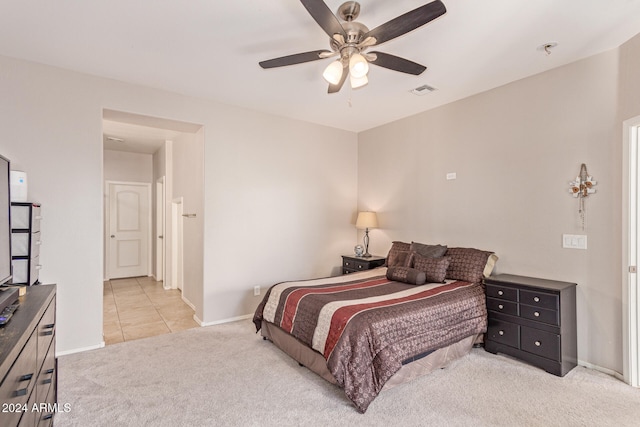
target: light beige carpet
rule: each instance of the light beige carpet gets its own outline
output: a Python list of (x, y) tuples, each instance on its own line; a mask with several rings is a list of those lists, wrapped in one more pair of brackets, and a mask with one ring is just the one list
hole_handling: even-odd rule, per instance
[(59, 357), (59, 405), (68, 403), (69, 411), (56, 414), (54, 426), (391, 426), (640, 426), (640, 391), (602, 373), (578, 367), (561, 379), (513, 359), (494, 355), (478, 349), (444, 369), (380, 394), (365, 414), (358, 413), (340, 389), (302, 367), (254, 332), (253, 323), (246, 321), (196, 329), (109, 346), (102, 349)]

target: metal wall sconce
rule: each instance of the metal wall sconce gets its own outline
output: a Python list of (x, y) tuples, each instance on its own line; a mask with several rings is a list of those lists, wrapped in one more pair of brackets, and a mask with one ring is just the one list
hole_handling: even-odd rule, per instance
[(582, 230), (585, 230), (586, 220), (585, 199), (591, 194), (595, 193), (596, 191), (593, 187), (598, 183), (588, 174), (586, 164), (582, 164), (578, 175), (575, 180), (569, 183), (571, 187), (569, 191), (574, 197), (579, 199), (579, 208), (578, 212)]

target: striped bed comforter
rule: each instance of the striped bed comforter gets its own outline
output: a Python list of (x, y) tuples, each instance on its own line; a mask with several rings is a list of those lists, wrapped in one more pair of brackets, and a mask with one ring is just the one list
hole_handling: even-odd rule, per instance
[(403, 361), (454, 343), (466, 337), (486, 331), (487, 322), (484, 291), (481, 284), (458, 281), (448, 281), (444, 284), (429, 284), (417, 286), (391, 281), (386, 278), (386, 269), (381, 268), (354, 274), (306, 281), (280, 283), (271, 287), (256, 310), (253, 321), (259, 331), (262, 320), (275, 324), (324, 356), (329, 370), (360, 412), (365, 412), (390, 377), (401, 368)]

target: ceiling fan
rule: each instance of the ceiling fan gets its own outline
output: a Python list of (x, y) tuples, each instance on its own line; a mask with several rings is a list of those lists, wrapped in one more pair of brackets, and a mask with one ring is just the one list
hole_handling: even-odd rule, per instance
[(365, 52), (368, 48), (379, 45), (420, 27), (444, 14), (447, 10), (440, 0), (433, 1), (395, 18), (371, 30), (356, 20), (360, 12), (360, 4), (355, 1), (344, 2), (338, 9), (338, 15), (344, 22), (340, 21), (331, 11), (323, 0), (300, 0), (304, 7), (330, 38), (330, 50), (317, 50), (290, 55), (259, 62), (260, 67), (266, 69), (297, 64), (338, 56), (338, 60), (331, 62), (322, 75), (329, 84), (328, 93), (339, 92), (349, 75), (352, 89), (368, 84), (367, 74), (369, 69), (369, 63), (392, 70), (414, 75), (418, 75), (427, 70), (425, 66), (397, 56), (377, 51)]

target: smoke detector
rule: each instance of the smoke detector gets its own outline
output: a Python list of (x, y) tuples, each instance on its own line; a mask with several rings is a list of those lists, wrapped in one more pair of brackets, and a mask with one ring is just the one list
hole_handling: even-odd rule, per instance
[(434, 91), (437, 89), (433, 87), (425, 84), (425, 85), (420, 86), (411, 90), (410, 92), (414, 94), (414, 95), (421, 96)]

